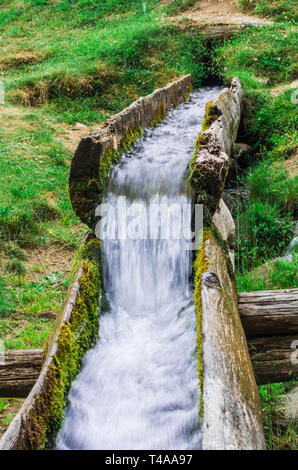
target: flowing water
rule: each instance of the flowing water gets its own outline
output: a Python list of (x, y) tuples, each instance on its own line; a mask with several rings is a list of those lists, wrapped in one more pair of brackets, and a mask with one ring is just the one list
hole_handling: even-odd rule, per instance
[[(190, 199), (188, 194), (185, 170), (192, 154), (194, 141), (200, 131), (206, 103), (214, 98), (219, 92), (219, 88), (204, 88), (191, 94), (190, 100), (169, 113), (167, 119), (155, 129), (147, 130), (131, 152), (124, 155), (111, 176), (108, 191), (104, 202), (117, 211), (120, 196), (121, 204), (126, 203), (126, 209), (130, 217), (142, 209), (138, 222), (132, 225), (129, 230), (130, 238), (124, 238), (116, 219), (110, 215), (105, 224), (102, 220), (102, 235), (105, 229), (111, 236), (103, 240), (105, 292), (111, 309), (100, 316), (99, 340), (94, 348), (85, 355), (81, 371), (71, 389), (65, 422), (57, 440), (57, 449), (143, 449), (152, 450), (171, 449), (184, 450), (200, 448), (200, 427), (198, 421), (199, 397), (196, 367), (196, 322), (190, 281), (192, 257), (192, 252), (185, 249), (185, 240), (173, 235), (168, 241), (162, 232), (161, 217), (153, 213), (148, 221), (149, 207), (157, 207), (157, 204), (185, 209), (186, 216), (190, 215)], [(172, 229), (186, 223), (179, 210), (172, 210), (170, 218)], [(157, 228), (151, 238), (145, 237), (153, 227)], [(116, 228), (118, 237), (110, 239)], [(124, 209), (122, 204), (120, 211), (123, 217)], [(123, 240), (118, 238), (121, 231)]]

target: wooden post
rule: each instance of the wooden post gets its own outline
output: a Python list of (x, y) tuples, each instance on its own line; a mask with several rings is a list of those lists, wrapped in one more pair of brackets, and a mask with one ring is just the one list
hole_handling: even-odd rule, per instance
[(244, 329), (247, 337), (258, 337), (265, 336), (288, 335), (296, 333), (298, 338), (298, 289), (287, 289), (285, 290), (274, 290), (251, 292), (242, 293), (238, 294), (238, 303), (239, 311)]
[(43, 350), (21, 350), (13, 351), (14, 350), (5, 352), (4, 359), (4, 364), (0, 365), (0, 396), (7, 398), (13, 397), (16, 398), (25, 398), (27, 396), (37, 380), (41, 370), (43, 361)]

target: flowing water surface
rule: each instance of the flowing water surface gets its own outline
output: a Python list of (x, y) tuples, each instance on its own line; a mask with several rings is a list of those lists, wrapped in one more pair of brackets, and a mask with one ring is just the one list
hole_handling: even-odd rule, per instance
[[(184, 239), (164, 240), (159, 232), (157, 239), (103, 239), (105, 291), (111, 310), (100, 315), (99, 339), (95, 347), (85, 355), (80, 373), (72, 385), (64, 424), (57, 439), (57, 449), (107, 449), (111, 450), (130, 449), (160, 450), (165, 449), (189, 450), (200, 448), (200, 427), (198, 421), (199, 397), (196, 367), (196, 322), (190, 281), (192, 252), (185, 249)], [(206, 104), (218, 94), (220, 88), (203, 88), (191, 94), (189, 101), (169, 113), (165, 121), (154, 129), (147, 130), (131, 152), (124, 155), (118, 165), (114, 168), (104, 202), (117, 209), (120, 197), (126, 197), (126, 207), (138, 204), (149, 211), (149, 204), (179, 205), (177, 207), (190, 207), (185, 170), (192, 154), (194, 142), (201, 128)], [(151, 218), (149, 225), (145, 219), (142, 226), (149, 233), (150, 225), (160, 226), (160, 217)], [(180, 225), (179, 212), (171, 214), (173, 226)], [(116, 222), (111, 218), (107, 223), (107, 229), (113, 231)]]

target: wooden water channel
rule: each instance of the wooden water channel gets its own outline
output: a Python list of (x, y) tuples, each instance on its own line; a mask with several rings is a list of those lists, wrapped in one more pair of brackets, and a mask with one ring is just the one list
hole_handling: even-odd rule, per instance
[[(214, 226), (226, 244), (227, 251), (208, 230), (199, 257), (206, 264), (198, 263), (198, 271), (194, 273), (198, 282), (196, 291), (197, 299), (196, 309), (199, 313), (198, 342), (201, 353), (202, 438), (202, 449), (265, 449), (265, 443), (262, 426), (257, 384), (287, 380), (298, 376), (298, 366), (292, 362), (293, 345), (298, 335), (298, 290), (251, 292), (237, 295), (232, 266), (232, 246), (228, 247), (231, 233), (227, 230), (227, 214), (220, 211), (214, 215), (220, 204), (232, 149), (236, 141), (241, 112), (243, 93), (239, 79), (234, 79), (230, 87), (223, 90), (212, 106), (216, 111), (216, 116), (209, 128), (199, 135), (197, 153), (193, 162), (193, 169), (199, 176), (194, 185), (194, 203), (199, 202), (203, 189)], [(73, 354), (71, 335), (79, 334), (85, 328), (93, 329), (97, 319), (94, 314), (89, 323), (78, 315), (82, 306), (89, 308), (90, 288), (95, 299), (100, 294), (99, 269), (95, 261), (100, 258), (95, 242), (91, 240), (91, 246), (82, 257), (64, 307), (51, 335), (47, 350), (7, 351), (4, 364), (0, 366), (0, 397), (28, 397), (0, 442), (0, 449), (39, 449), (53, 425), (49, 411), (52, 402), (51, 387), (53, 382), (63, 396), (69, 389), (69, 377), (65, 378), (64, 367), (68, 367)], [(167, 111), (187, 98), (191, 88), (191, 76), (187, 76), (144, 98), (140, 99), (125, 110), (107, 121), (104, 126), (82, 140), (73, 158), (70, 175), (70, 196), (75, 212), (94, 230), (94, 210), (101, 195), (97, 187), (91, 191), (94, 180), (98, 174), (98, 170), (107, 158), (115, 163), (125, 146), (139, 136), (141, 131), (164, 117)], [(40, 417), (42, 424), (40, 432), (36, 433), (35, 427)]]

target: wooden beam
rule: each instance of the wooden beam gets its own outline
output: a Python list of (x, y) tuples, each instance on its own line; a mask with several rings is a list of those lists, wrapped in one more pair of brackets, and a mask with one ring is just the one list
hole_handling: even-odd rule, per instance
[(203, 367), (201, 383), (202, 400), (201, 404), (202, 416), (202, 450), (247, 450), (266, 449), (263, 432), (259, 394), (246, 342), (245, 336), (238, 311), (236, 289), (232, 279), (227, 256), (220, 243), (210, 232), (205, 232), (204, 243), (199, 253), (200, 260), (204, 259), (205, 272), (203, 272), (202, 262), (195, 264), (199, 267), (196, 276), (200, 275), (201, 301), (197, 306), (197, 310), (203, 316), (198, 315), (198, 344), (202, 346), (202, 355), (199, 355), (199, 362)]
[(286, 335), (282, 336), (256, 338), (248, 340), (248, 346), (253, 367), (256, 379), (258, 384), (265, 384), (269, 383), (289, 381), (294, 378), (298, 378), (298, 355), (295, 351), (298, 346), (298, 335)]
[(27, 396), (37, 380), (42, 368), (43, 360), (43, 350), (19, 350), (15, 351), (5, 351), (3, 364), (0, 363), (0, 396), (7, 398), (13, 397), (16, 398), (25, 398)]
[(238, 307), (244, 329), (247, 337), (251, 337), (289, 335), (297, 332), (298, 339), (298, 289), (288, 289), (284, 290), (273, 290), (242, 293), (238, 294)]

